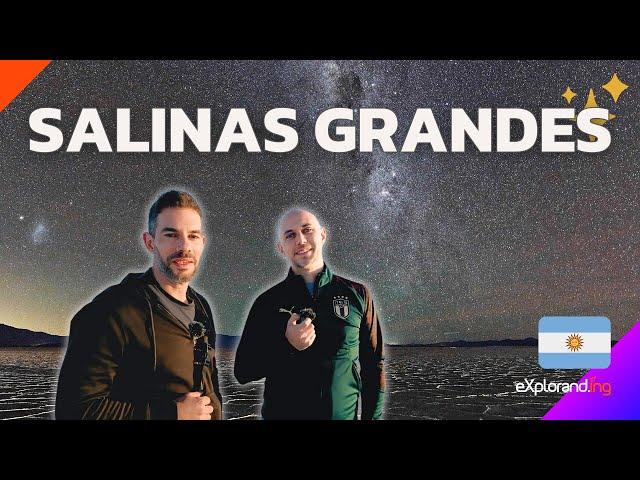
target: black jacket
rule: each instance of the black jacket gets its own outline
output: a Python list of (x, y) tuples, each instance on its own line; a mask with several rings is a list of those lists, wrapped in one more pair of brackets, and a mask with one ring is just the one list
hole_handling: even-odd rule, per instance
[[(193, 389), (193, 342), (186, 327), (169, 313), (147, 288), (154, 279), (150, 268), (146, 273), (129, 274), (120, 284), (109, 287), (83, 308), (72, 318), (66, 354), (59, 373), (55, 411), (56, 419), (177, 419), (176, 399)], [(196, 311), (195, 320), (204, 324), (209, 332), (208, 340), (210, 347), (207, 364), (203, 371), (204, 394), (210, 397), (213, 408), (212, 419), (222, 418), (221, 399), (215, 360), (215, 331), (212, 312), (206, 300), (189, 286), (187, 296), (195, 301)]]

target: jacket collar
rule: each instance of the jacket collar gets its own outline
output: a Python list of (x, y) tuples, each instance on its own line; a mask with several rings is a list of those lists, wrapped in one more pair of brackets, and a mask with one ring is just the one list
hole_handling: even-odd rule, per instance
[[(316, 277), (315, 281), (318, 285), (318, 288), (321, 288), (326, 285), (330, 283), (333, 277), (333, 275), (331, 271), (325, 262), (322, 270)], [(294, 273), (290, 266), (287, 276), (287, 280), (291, 281), (297, 278), (302, 279), (302, 276)]]

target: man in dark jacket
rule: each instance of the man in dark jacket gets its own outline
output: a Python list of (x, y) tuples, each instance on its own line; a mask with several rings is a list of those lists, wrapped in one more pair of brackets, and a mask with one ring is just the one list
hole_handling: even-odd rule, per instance
[(242, 383), (266, 378), (262, 413), (263, 419), (358, 419), (358, 399), (361, 398), (361, 419), (379, 419), (382, 414), (384, 393), (383, 350), (382, 334), (371, 294), (365, 286), (334, 274), (324, 262), (322, 252), (326, 237), (326, 230), (311, 212), (296, 209), (286, 213), (278, 224), (278, 250), (291, 263), (287, 278), (259, 296), (250, 310), (236, 354), (234, 372), (237, 380)]
[[(153, 256), (153, 265), (144, 273), (130, 274), (119, 284), (109, 287), (83, 308), (72, 318), (67, 351), (59, 373), (55, 412), (58, 419), (221, 419), (221, 398), (215, 359), (215, 331), (212, 312), (206, 300), (189, 286), (189, 282), (195, 275), (204, 246), (205, 238), (202, 228), (200, 208), (194, 198), (186, 192), (170, 191), (160, 196), (150, 209), (148, 230), (143, 236), (145, 247)], [(194, 354), (194, 345), (202, 355)]]

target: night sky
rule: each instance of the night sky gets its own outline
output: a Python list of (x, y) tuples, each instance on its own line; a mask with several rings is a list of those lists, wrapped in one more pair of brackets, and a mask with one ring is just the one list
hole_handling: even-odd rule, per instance
[[(538, 318), (547, 315), (604, 315), (611, 319), (614, 339), (624, 334), (638, 318), (640, 277), (639, 214), (640, 160), (640, 63), (628, 61), (384, 61), (54, 62), (0, 114), (0, 323), (66, 336), (72, 315), (98, 292), (131, 271), (143, 271), (151, 263), (141, 242), (149, 206), (159, 192), (178, 186), (192, 192), (204, 207), (208, 245), (194, 286), (208, 298), (216, 314), (218, 333), (238, 336), (254, 297), (286, 275), (286, 264), (274, 251), (274, 225), (281, 211), (293, 205), (310, 207), (329, 229), (325, 259), (337, 273), (364, 282), (373, 290), (387, 342), (427, 342), (536, 336)], [(606, 124), (612, 135), (612, 145), (603, 153), (540, 153), (540, 142), (525, 153), (481, 153), (469, 142), (465, 153), (433, 153), (430, 146), (420, 146), (415, 153), (383, 153), (377, 145), (373, 153), (329, 153), (316, 144), (313, 125), (319, 113), (331, 107), (392, 109), (400, 120), (395, 142), (399, 150), (416, 108), (432, 108), (445, 142), (450, 149), (450, 108), (464, 108), (473, 119), (478, 108), (527, 108), (539, 118), (540, 108), (568, 106), (561, 95), (569, 85), (578, 95), (570, 105), (581, 110), (592, 87), (599, 105), (618, 117)], [(246, 108), (262, 147), (264, 138), (279, 140), (262, 127), (264, 113), (275, 107), (296, 108), (299, 145), (292, 153), (250, 153), (236, 144), (229, 153), (199, 153), (187, 139), (185, 153), (99, 153), (94, 146), (85, 146), (81, 152), (40, 154), (29, 151), (29, 114), (38, 107), (61, 108), (65, 148), (81, 108), (97, 108), (115, 150), (115, 108), (132, 108), (132, 140), (150, 140), (151, 108), (182, 108), (194, 120), (196, 108), (212, 108), (213, 147), (230, 108)], [(629, 86), (616, 103), (602, 87), (615, 72)]]

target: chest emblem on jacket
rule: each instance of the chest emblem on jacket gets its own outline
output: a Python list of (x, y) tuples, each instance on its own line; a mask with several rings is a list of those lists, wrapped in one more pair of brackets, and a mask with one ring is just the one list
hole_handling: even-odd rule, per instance
[(333, 298), (333, 309), (336, 316), (342, 319), (346, 319), (348, 317), (350, 309), (349, 306), (349, 301), (348, 297), (344, 296), (337, 296)]

